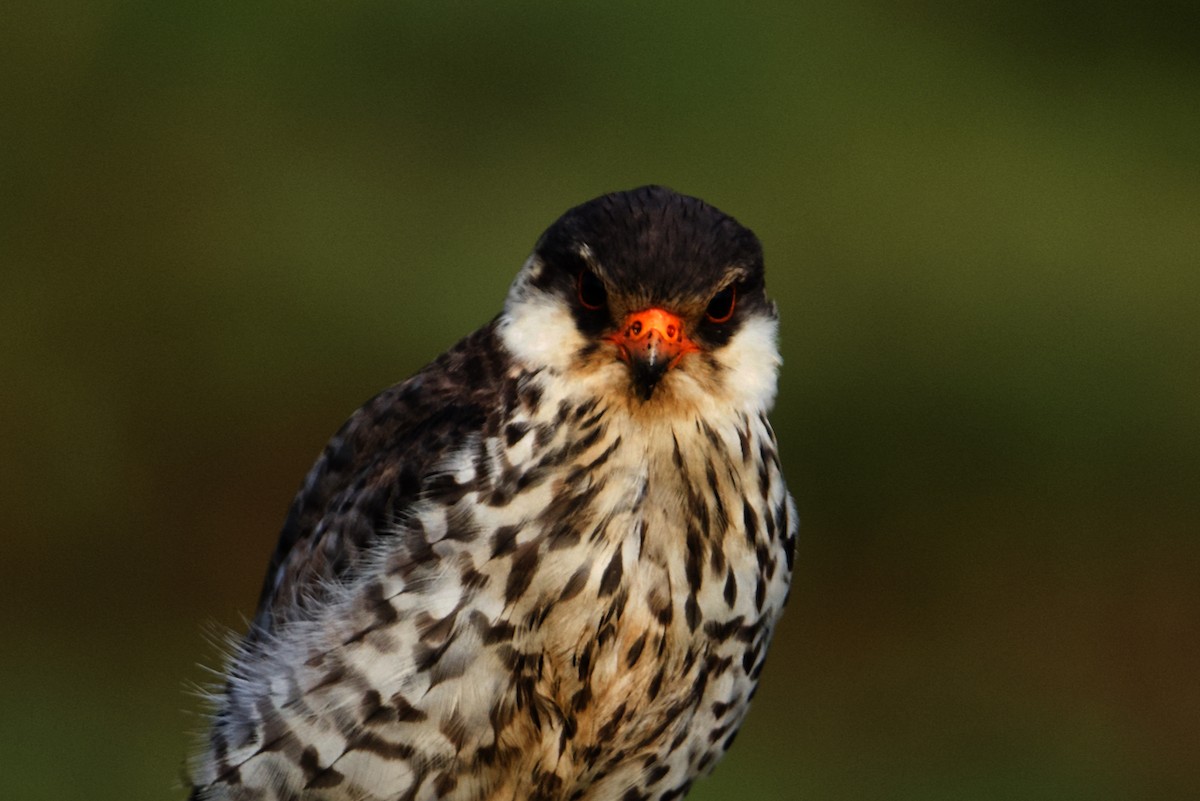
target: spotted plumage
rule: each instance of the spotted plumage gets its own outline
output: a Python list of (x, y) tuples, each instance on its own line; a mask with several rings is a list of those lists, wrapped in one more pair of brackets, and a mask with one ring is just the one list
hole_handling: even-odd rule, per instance
[(761, 249), (753, 233), (709, 205), (655, 186), (602, 197), (568, 211), (542, 237), (512, 286), (503, 313), (414, 376), (373, 398), (333, 436), (294, 500), (266, 576), (256, 616), (234, 653), (219, 691), (208, 744), (194, 771), (193, 801), (360, 801), (450, 799), (454, 801), (680, 799), (729, 747), (748, 707), (789, 588), (797, 524), (768, 420), (778, 364), (775, 307), (765, 296)]

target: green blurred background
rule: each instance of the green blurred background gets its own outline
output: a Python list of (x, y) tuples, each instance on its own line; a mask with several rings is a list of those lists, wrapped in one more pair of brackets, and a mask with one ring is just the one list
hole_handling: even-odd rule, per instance
[(217, 658), (205, 630), (242, 626), (291, 495), (326, 438), (362, 400), (411, 372), (493, 314), (537, 235), (565, 208), (602, 192), (657, 181), (710, 200), (756, 230), (767, 247), (769, 286), (782, 310), (783, 377), (775, 421), (803, 522), (795, 589), (752, 716), (731, 754), (693, 799), (1183, 799), (1200, 786), (1200, 6), (1191, 3), (895, 2), (716, 4), (66, 2), (7, 7), (0, 30), (0, 484), (5, 512), (0, 580), (0, 796), (7, 799), (181, 799), (178, 778), (201, 718), (187, 689)]

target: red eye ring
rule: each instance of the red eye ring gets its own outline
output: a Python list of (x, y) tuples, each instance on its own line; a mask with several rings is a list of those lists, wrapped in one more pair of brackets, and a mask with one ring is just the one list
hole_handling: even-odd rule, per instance
[(587, 268), (580, 270), (577, 280), (577, 295), (580, 303), (586, 310), (596, 311), (605, 307), (607, 300), (607, 293), (603, 284), (595, 273)]
[(732, 318), (736, 305), (736, 284), (730, 284), (719, 292), (711, 299), (706, 311), (708, 321), (719, 324), (727, 322)]

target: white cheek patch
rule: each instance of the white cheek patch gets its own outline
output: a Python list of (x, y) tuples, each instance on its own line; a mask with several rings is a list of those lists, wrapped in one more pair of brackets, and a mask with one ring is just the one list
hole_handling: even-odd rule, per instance
[(782, 361), (777, 349), (777, 320), (764, 316), (756, 316), (746, 320), (738, 332), (721, 348), (714, 353), (715, 358), (725, 371), (725, 389), (738, 407), (768, 410), (773, 406), (777, 388), (777, 374)]
[(577, 352), (587, 344), (575, 325), (574, 319), (564, 304), (539, 292), (530, 291), (518, 298), (511, 297), (500, 323), (499, 333), (504, 344), (517, 360), (532, 368), (546, 367), (560, 371), (571, 368)]

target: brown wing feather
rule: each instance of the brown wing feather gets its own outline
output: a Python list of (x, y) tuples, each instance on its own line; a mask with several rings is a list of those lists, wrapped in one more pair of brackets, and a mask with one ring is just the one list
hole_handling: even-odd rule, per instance
[(358, 410), (329, 441), (293, 500), (265, 578), (251, 636), (268, 632), (281, 620), (301, 614), (313, 603), (319, 603), (328, 586), (352, 573), (372, 546), (390, 534), (389, 525), (418, 497), (429, 492), (430, 470), (471, 432), (489, 433), (503, 417), (510, 360), (497, 341), (494, 321), (463, 340), (411, 378), (380, 393)]

